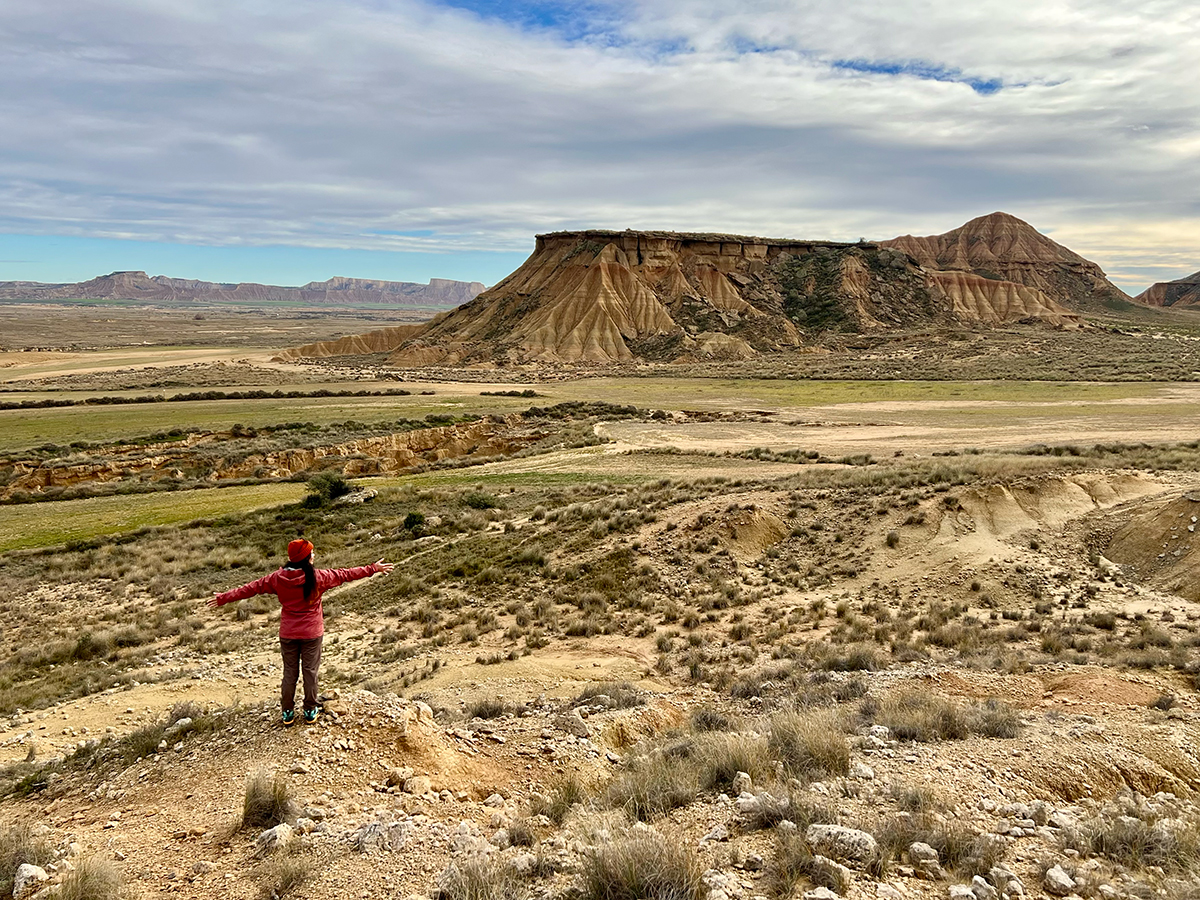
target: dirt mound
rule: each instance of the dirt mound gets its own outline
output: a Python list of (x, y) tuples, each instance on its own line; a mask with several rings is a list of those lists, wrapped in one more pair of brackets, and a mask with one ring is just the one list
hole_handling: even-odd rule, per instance
[(1098, 474), (1097, 475), (1047, 476), (1010, 483), (998, 483), (966, 491), (959, 497), (959, 509), (947, 512), (941, 523), (940, 536), (948, 542), (960, 541), (967, 532), (981, 538), (1004, 541), (1025, 532), (1043, 528), (1059, 528), (1072, 519), (1100, 509), (1109, 508), (1125, 501), (1161, 491), (1162, 486), (1147, 476)]
[(1187, 277), (1170, 282), (1156, 283), (1134, 298), (1135, 301), (1146, 305), (1160, 307), (1170, 307), (1174, 306), (1185, 307), (1200, 306), (1200, 271)]
[(1123, 566), (1130, 575), (1142, 582), (1192, 601), (1200, 601), (1200, 533), (1200, 493), (1188, 492), (1150, 501), (1137, 510), (1116, 530), (1104, 551), (1105, 557)]
[(539, 235), (534, 253), (517, 271), (471, 302), (441, 317), (399, 348), (388, 362), (403, 366), (477, 364), (494, 362), (603, 363), (651, 360), (732, 359), (801, 346), (804, 331), (865, 331), (935, 322), (965, 321), (992, 323), (1035, 320), (1059, 326), (1078, 323), (1078, 318), (1034, 290), (968, 276), (942, 278), (919, 267), (909, 255), (869, 243), (845, 244), (708, 234), (584, 231)]
[(1072, 309), (1093, 308), (1106, 301), (1129, 299), (1126, 295), (1108, 280), (1099, 266), (1047, 237), (1022, 220), (1001, 211), (972, 220), (944, 234), (922, 237), (907, 235), (882, 242), (883, 246), (901, 250), (928, 268), (973, 273), (988, 279), (1012, 282), (1041, 292), (1051, 299)]
[(306, 358), (325, 358), (337, 356), (370, 354), (392, 351), (421, 330), (425, 325), (404, 325), (390, 327), (357, 335), (352, 335), (329, 341), (317, 342), (283, 350), (273, 357), (272, 361), (293, 361)]

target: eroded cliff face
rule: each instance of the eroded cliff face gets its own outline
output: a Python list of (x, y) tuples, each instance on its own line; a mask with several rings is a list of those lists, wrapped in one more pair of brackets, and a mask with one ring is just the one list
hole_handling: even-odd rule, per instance
[(1160, 307), (1178, 307), (1183, 308), (1200, 306), (1200, 272), (1175, 281), (1156, 283), (1133, 299), (1146, 305)]
[(300, 359), (313, 359), (352, 355), (362, 355), (393, 351), (405, 341), (421, 331), (425, 326), (421, 324), (389, 327), (357, 335), (352, 335), (333, 340), (312, 343), (280, 351), (273, 357), (273, 361), (294, 361)]
[(503, 418), (485, 417), (473, 423), (434, 427), (329, 445), (223, 457), (207, 452), (216, 444), (231, 439), (228, 433), (194, 434), (182, 441), (130, 448), (113, 448), (104, 462), (85, 461), (13, 462), (12, 476), (0, 495), (7, 499), (20, 492), (38, 494), (50, 489), (125, 481), (156, 481), (168, 479), (201, 479), (214, 482), (248, 478), (281, 479), (312, 471), (333, 471), (348, 476), (402, 473), (429, 463), (448, 459), (479, 458), (512, 454), (541, 440), (549, 433), (518, 415)]
[(828, 330), (860, 331), (955, 320), (1006, 322), (1032, 318), (1063, 326), (1079, 319), (1038, 292), (985, 284), (986, 279), (944, 279), (922, 268), (906, 253), (872, 244), (777, 240), (729, 235), (634, 231), (582, 231), (539, 235), (534, 253), (517, 271), (469, 303), (442, 316), (397, 349), (388, 362), (401, 366), (513, 363), (624, 363), (637, 359), (666, 360), (743, 357), (802, 346), (806, 334)]
[(1127, 296), (1108, 280), (1099, 266), (1054, 241), (1017, 217), (1001, 212), (974, 219), (944, 234), (922, 237), (907, 235), (881, 242), (883, 246), (903, 251), (926, 268), (971, 273), (992, 280), (1012, 282), (1039, 291), (1051, 300), (1075, 311), (1094, 308), (1110, 300), (1128, 300)]

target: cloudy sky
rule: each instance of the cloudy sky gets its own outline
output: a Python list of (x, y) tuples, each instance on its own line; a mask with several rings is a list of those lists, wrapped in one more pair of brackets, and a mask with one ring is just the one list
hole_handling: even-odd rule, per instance
[(0, 1), (0, 279), (72, 280), (127, 267), (188, 277), (300, 283), (337, 274), (419, 281), (435, 276), (495, 282), (527, 256), (537, 232), (578, 227), (653, 228), (837, 239), (940, 233), (995, 209), (1012, 213), (1096, 262), (1128, 291), (1200, 270), (1200, 5), (1193, 0), (597, 0), (51, 0)]

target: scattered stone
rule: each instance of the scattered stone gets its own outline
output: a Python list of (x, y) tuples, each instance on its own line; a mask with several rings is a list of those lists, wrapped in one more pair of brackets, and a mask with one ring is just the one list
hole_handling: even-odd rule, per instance
[(861, 762), (855, 762), (850, 769), (850, 778), (855, 780), (870, 781), (875, 779), (875, 773), (872, 768)]
[(949, 900), (975, 900), (975, 895), (970, 885), (964, 884), (951, 884), (948, 888), (948, 894)]
[(702, 837), (700, 843), (711, 842), (724, 842), (730, 840), (730, 835), (728, 829), (724, 824), (718, 823)]
[(824, 886), (821, 886), (805, 891), (802, 896), (803, 900), (840, 900), (840, 895)]
[(735, 775), (732, 784), (733, 792), (737, 795), (748, 793), (753, 791), (753, 783), (750, 775), (746, 772), (738, 771)]
[(971, 884), (971, 888), (976, 900), (999, 900), (999, 895), (997, 890), (985, 879), (981, 876), (975, 875), (972, 880)]
[(876, 884), (876, 894), (877, 900), (903, 900), (904, 896), (900, 890), (891, 885), (883, 883)]

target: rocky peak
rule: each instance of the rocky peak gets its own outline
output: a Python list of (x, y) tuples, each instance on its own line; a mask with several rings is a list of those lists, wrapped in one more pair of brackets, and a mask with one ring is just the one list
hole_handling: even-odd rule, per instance
[(1053, 300), (1073, 309), (1093, 308), (1107, 301), (1128, 299), (1125, 294), (1108, 280), (1100, 267), (1041, 233), (1028, 223), (1008, 213), (996, 212), (974, 219), (944, 234), (921, 237), (907, 235), (881, 242), (886, 246), (906, 252), (922, 265), (931, 269), (968, 272), (990, 279), (1008, 281), (1038, 290)]

